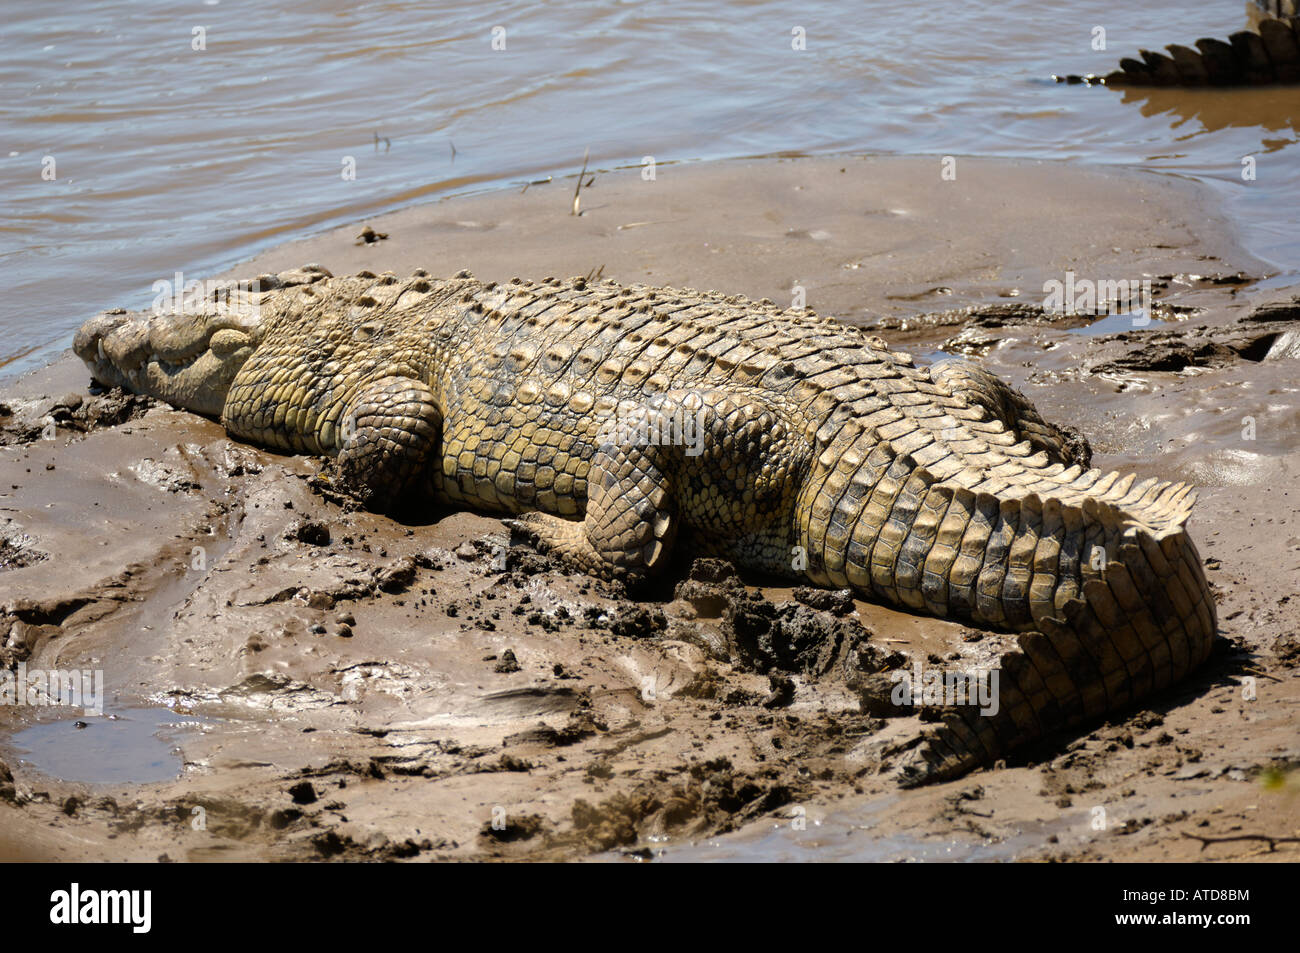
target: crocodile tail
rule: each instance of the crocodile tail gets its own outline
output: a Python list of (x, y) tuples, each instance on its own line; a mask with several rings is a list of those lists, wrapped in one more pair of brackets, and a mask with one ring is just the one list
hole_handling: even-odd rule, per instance
[[(1141, 491), (1138, 499), (1125, 505), (1106, 497), (1087, 497), (1079, 504), (1031, 496), (1001, 503), (999, 529), (1009, 542), (1001, 592), (1005, 622), (1021, 629), (1010, 652), (989, 660), (997, 669), (995, 705), (978, 708), (970, 704), (941, 709), (940, 719), (904, 762), (899, 779), (907, 786), (953, 777), (1052, 731), (1076, 725), (1122, 709), (1180, 680), (1209, 656), (1216, 633), (1215, 607), (1196, 548), (1183, 527), (1195, 497), (1184, 485), (1155, 483), (1126, 491), (1119, 500)], [(976, 586), (987, 593), (996, 587), (997, 571), (982, 576)], [(1078, 568), (1076, 581), (1064, 579), (1073, 562)], [(1124, 487), (1121, 480), (1110, 488), (1111, 497)], [(1022, 568), (1032, 569), (1027, 588)], [(999, 557), (992, 545), (986, 555)], [(1030, 623), (1019, 618), (1028, 611)]]
[(1141, 59), (1123, 58), (1117, 70), (1105, 76), (1103, 82), (1109, 86), (1221, 86), (1287, 84), (1300, 82), (1300, 16), (1284, 14), (1260, 21), (1258, 32), (1244, 30), (1233, 34), (1227, 42), (1211, 38), (1196, 40), (1195, 49), (1177, 44), (1166, 47), (1169, 54), (1140, 50)]
[(1077, 468), (1022, 469), (994, 493), (945, 481), (875, 431), (846, 431), (825, 445), (803, 490), (799, 539), (807, 554), (807, 576), (819, 585), (852, 588), (864, 596), (922, 612), (1016, 633), (1012, 649), (1000, 655), (970, 658), (971, 668), (999, 670), (997, 712), (965, 705), (944, 711), (925, 744), (911, 752), (902, 777), (906, 784), (948, 777), (1003, 756), (1025, 742), (1122, 708), (1181, 679), (1208, 656), (1216, 631), (1215, 609), (1196, 549), (1184, 528), (1195, 499), (1190, 487)]

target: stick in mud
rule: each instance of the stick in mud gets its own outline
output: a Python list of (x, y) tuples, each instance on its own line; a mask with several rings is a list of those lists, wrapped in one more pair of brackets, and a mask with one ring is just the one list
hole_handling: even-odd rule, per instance
[(589, 157), (589, 146), (584, 152), (584, 162), (578, 178), (575, 190), (571, 212), (572, 215), (577, 216), (581, 215), (580, 206), (580, 192), (586, 175)]

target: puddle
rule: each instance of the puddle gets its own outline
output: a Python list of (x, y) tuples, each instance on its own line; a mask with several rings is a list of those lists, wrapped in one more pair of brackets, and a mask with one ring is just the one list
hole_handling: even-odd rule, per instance
[[(1024, 822), (1014, 834), (1000, 839), (982, 839), (972, 835), (919, 837), (904, 833), (878, 834), (873, 830), (880, 815), (900, 802), (898, 798), (886, 796), (857, 806), (837, 809), (819, 819), (805, 818), (806, 829), (797, 830), (791, 820), (753, 826), (707, 840), (675, 844), (666, 841), (648, 844), (654, 862), (796, 863), (815, 862), (890, 863), (959, 862), (1006, 862), (1019, 860), (1042, 848), (1052, 834), (1061, 834), (1066, 822)], [(629, 860), (625, 854), (606, 854), (601, 860)]]
[(1088, 324), (1068, 329), (1069, 333), (1087, 336), (1098, 336), (1133, 331), (1145, 331), (1171, 327), (1171, 322), (1152, 319), (1144, 310), (1134, 312), (1122, 312), (1105, 316)]
[(12, 735), (9, 741), (19, 753), (18, 765), (46, 776), (68, 781), (91, 783), (142, 783), (172, 780), (179, 776), (184, 766), (178, 744), (185, 734), (205, 725), (206, 721), (162, 708), (127, 708), (104, 716), (44, 722), (32, 725)]
[(953, 862), (1003, 862), (1015, 860), (1024, 852), (1042, 846), (1047, 835), (1040, 832), (1023, 832), (1002, 840), (986, 840), (943, 838), (919, 838), (901, 834), (883, 836), (873, 834), (868, 828), (829, 820), (819, 824), (809, 821), (807, 830), (793, 831), (788, 821), (763, 832), (749, 832), (734, 839), (727, 837), (676, 847), (666, 847), (654, 857), (659, 862), (797, 863), (808, 862), (895, 863)]

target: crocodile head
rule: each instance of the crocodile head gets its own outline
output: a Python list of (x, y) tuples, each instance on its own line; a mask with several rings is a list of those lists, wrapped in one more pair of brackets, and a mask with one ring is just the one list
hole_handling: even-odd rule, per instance
[(232, 381), (261, 339), (262, 323), (256, 312), (176, 313), (153, 314), (116, 310), (101, 313), (83, 324), (74, 337), (74, 352), (86, 363), (95, 381), (161, 399), (175, 406), (219, 418)]

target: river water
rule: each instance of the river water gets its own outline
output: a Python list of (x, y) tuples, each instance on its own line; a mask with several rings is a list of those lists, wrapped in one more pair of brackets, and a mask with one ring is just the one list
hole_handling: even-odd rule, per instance
[[(214, 273), (281, 241), (441, 196), (576, 170), (589, 147), (593, 165), (682, 161), (785, 152), (1017, 156), (1154, 168), (1207, 181), (1220, 191), (1248, 249), (1286, 274), (1300, 273), (1300, 150), (1296, 146), (1300, 89), (1136, 93), (1051, 83), (1050, 73), (1105, 72), (1140, 47), (1226, 36), (1249, 22), (1245, 0), (1180, 0), (964, 3), (922, 7), (884, 0), (768, 2), (762, 0), (471, 4), (321, 0), (159, 2), (118, 0), (5, 1), (0, 36), (0, 376), (50, 361), (85, 317), (107, 306), (144, 307), (153, 298), (152, 283), (181, 270), (191, 277)], [(1255, 157), (1256, 179), (1242, 180), (1242, 159)]]

